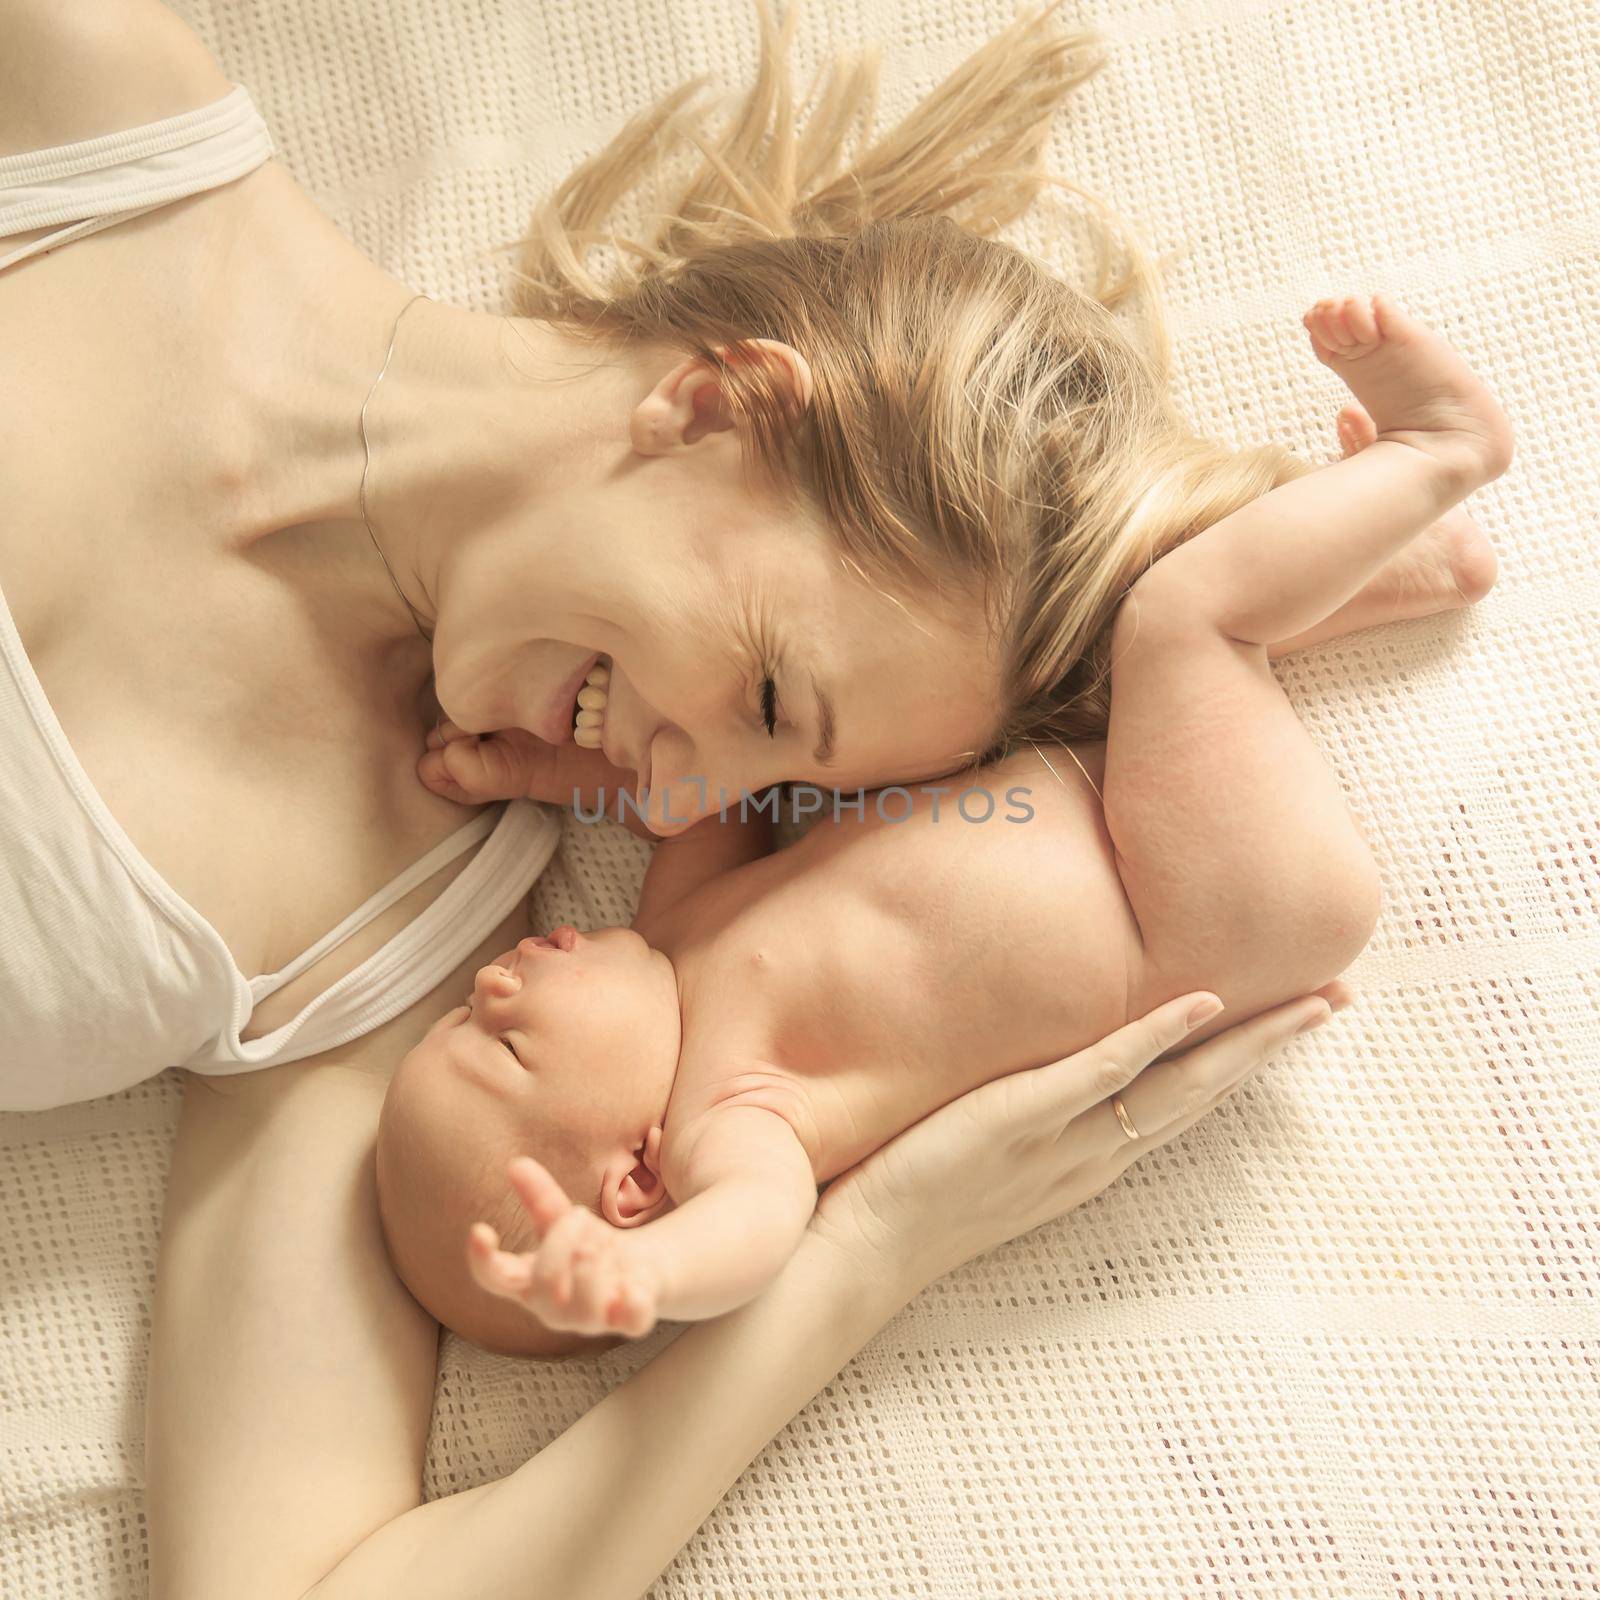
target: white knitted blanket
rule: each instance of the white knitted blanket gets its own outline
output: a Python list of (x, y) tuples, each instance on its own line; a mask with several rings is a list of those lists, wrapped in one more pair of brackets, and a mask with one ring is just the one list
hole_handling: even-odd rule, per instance
[[(1456, 343), (1501, 396), (1519, 432), (1516, 465), (1474, 503), (1504, 558), (1500, 588), (1474, 613), (1376, 630), (1285, 663), (1284, 685), (1344, 782), (1381, 864), (1386, 903), (1375, 939), (1350, 974), (1360, 1003), (1094, 1202), (943, 1281), (902, 1314), (758, 1459), (652, 1592), (659, 1600), (1036, 1597), (1316, 1600), (1593, 1596), (1600, 1591), (1597, 992), (1600, 988), (1599, 582), (1594, 573), (1600, 301), (1600, 104), (1594, 16), (1586, 1), (1100, 0), (1065, 12), (1106, 29), (1113, 57), (1063, 120), (1052, 164), (1133, 214), (1155, 247), (1189, 252), (1171, 280), (1181, 399), (1201, 427), (1237, 443), (1275, 439), (1315, 458), (1331, 456), (1338, 385), (1311, 355), (1298, 316), (1319, 295), (1385, 287)], [(755, 20), (736, 0), (178, 0), (233, 77), (251, 88), (291, 170), (359, 245), (418, 288), (478, 308), (500, 303), (496, 266), (473, 252), (517, 233), (535, 197), (649, 98), (700, 70), (741, 86), (755, 60)], [(143, 1595), (141, 1420), (153, 1264), (179, 1084), (172, 1073), (127, 1094), (0, 1123), (0, 1588), (32, 1600)], [(670, 1334), (592, 1365), (539, 1368), (445, 1347), (427, 1479), (431, 1495), (482, 1483), (543, 1446)], [(880, 40), (888, 117), (1013, 16), (1007, 0), (812, 0), (794, 56), (801, 93), (825, 47)], [(628, 835), (574, 827), (539, 893), (541, 914), (587, 922), (626, 918), (644, 855)], [(1069, 267), (1069, 214), (1046, 204), (1010, 236)]]

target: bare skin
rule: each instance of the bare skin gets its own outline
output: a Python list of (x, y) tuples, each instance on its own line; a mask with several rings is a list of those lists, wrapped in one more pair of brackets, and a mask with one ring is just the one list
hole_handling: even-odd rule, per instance
[[(1440, 517), (1383, 566), (1350, 601), (1309, 629), (1268, 648), (1273, 659), (1373, 626), (1424, 617), (1475, 603), (1490, 593), (1498, 575), (1498, 561), (1490, 541), (1464, 506), (1457, 505)], [(1340, 410), (1335, 422), (1343, 456), (1349, 458), (1371, 445), (1377, 438), (1377, 426), (1359, 401), (1352, 401)]]
[[(374, 555), (356, 505), (363, 462), (355, 420), (410, 288), (360, 254), (275, 160), (240, 180), (37, 257), (0, 277), (0, 416), (9, 446), (0, 456), (0, 583), (42, 683), (89, 775), (142, 854), (220, 932), (244, 972), (274, 971), (464, 820), (456, 805), (415, 782), (412, 763), (434, 714), (427, 687), (434, 664)], [(330, 1058), (215, 1083), (191, 1078), (173, 1161), (152, 1346), (149, 1498), (155, 1590), (168, 1596), (368, 1593), (404, 1574), (412, 1593), (525, 1593), (545, 1560), (548, 1593), (638, 1594), (765, 1441), (933, 1269), (999, 1239), (958, 1228), (926, 1241), (914, 1222), (941, 1192), (881, 1181), (842, 1191), (803, 1273), (760, 1312), (680, 1345), (620, 1402), (567, 1434), (536, 1471), (418, 1510), (437, 1331), (392, 1276), (376, 1229), (372, 1137), (389, 1068), (507, 937), (496, 929), (435, 992), (382, 1031)], [(229, 78), (185, 23), (149, 0), (94, 7), (0, 0), (0, 154), (90, 137), (207, 105), (229, 92)], [(600, 1576), (550, 1543), (550, 1528), (582, 1528), (640, 1462), (675, 1489), (630, 1550), (627, 1571)], [(384, 398), (411, 393), (392, 421), (458, 396), (459, 359), (500, 356), (497, 343), (452, 345), (444, 330), (484, 328), (456, 308), (418, 307), (426, 328)], [(503, 489), (506, 403), (496, 377), (468, 407), (439, 405), (433, 460), (458, 481), (470, 462), (486, 495)], [(1028, 1173), (988, 1171), (989, 1192), (1026, 1187), (1003, 1223), (1030, 1227), (1110, 1181), (1117, 1151), (1088, 1143), (1076, 1152), (1076, 1186), (1045, 1180), (1046, 1149)], [(443, 888), (449, 868), (257, 1011), (251, 1033), (274, 1026), (411, 920)], [(1303, 1004), (1211, 1051), (1213, 1098), (1285, 1039)], [(697, 376), (672, 364), (626, 377), (654, 421), (679, 420)], [(704, 1394), (725, 1380), (754, 1397), (737, 1437), (690, 1437)], [(390, 526), (426, 531), (420, 514), (446, 479), (388, 479)], [(1162, 1137), (1199, 1113), (1191, 1091), (1173, 1085)], [(862, 1258), (838, 1251), (844, 1217), (872, 1244)], [(987, 1170), (967, 1152), (929, 1163), (939, 1173)], [(420, 604), (416, 572), (396, 551), (396, 566)], [(728, 760), (766, 745), (754, 727)], [(1104, 1061), (1070, 1069), (1101, 1084)], [(985, 1103), (1016, 1112), (1015, 1092)], [(612, 419), (625, 440), (631, 408)]]
[[(608, 929), (478, 974), (476, 1002), (491, 1036), (496, 1113), (538, 1141), (565, 1074), (608, 1093), (587, 1134), (595, 1152), (588, 1191), (565, 1195), (552, 1173), (524, 1156), (507, 1175), (530, 1212), (563, 1211), (560, 1229), (533, 1251), (511, 1252), (480, 1222), (468, 1249), (477, 1284), (563, 1331), (648, 1333), (658, 1315), (680, 1320), (719, 1315), (759, 1288), (803, 1231), (817, 1185), (975, 1083), (976, 1046), (1015, 1067), (1076, 1026), (1098, 1038), (1124, 995), (1128, 1015), (1205, 977), (1246, 1013), (1347, 967), (1371, 933), (1379, 905), (1376, 868), (1334, 778), (1269, 669), (1267, 642), (1337, 607), (1439, 513), (1507, 470), (1513, 451), (1511, 424), (1492, 393), (1445, 341), (1383, 296), (1320, 302), (1304, 319), (1316, 354), (1366, 403), (1378, 434), (1369, 448), (1275, 489), (1161, 560), (1136, 586), (1117, 616), (1108, 743), (1080, 748), (1088, 783), (1051, 787), (1056, 765), (1037, 747), (973, 776), (986, 793), (1031, 796), (1027, 828), (960, 827), (920, 797), (907, 815), (855, 817), (665, 903), (647, 878), (645, 940)], [(585, 942), (619, 941), (630, 983), (604, 990), (608, 1014), (640, 995), (619, 1043), (590, 1026), (553, 1040), (550, 1018), (597, 1009)], [(455, 1094), (482, 1093), (458, 1072)], [(1225, 1008), (1201, 1029), (1236, 1021)]]

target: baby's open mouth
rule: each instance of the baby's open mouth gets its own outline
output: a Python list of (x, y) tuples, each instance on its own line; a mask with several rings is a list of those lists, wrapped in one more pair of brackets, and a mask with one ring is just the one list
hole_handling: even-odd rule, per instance
[(577, 695), (574, 708), (573, 738), (575, 743), (584, 748), (597, 749), (601, 747), (601, 735), (608, 698), (607, 692), (610, 673), (609, 657), (601, 656), (590, 669)]

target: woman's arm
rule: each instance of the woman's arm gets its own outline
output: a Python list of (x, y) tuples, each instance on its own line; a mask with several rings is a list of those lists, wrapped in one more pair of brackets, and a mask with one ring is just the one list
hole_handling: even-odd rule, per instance
[[(293, 1066), (188, 1088), (172, 1168), (158, 1277), (149, 1396), (147, 1490), (154, 1600), (342, 1600), (377, 1596), (637, 1600), (767, 1441), (925, 1284), (957, 1263), (1098, 1193), (1134, 1156), (1189, 1124), (1283, 1042), (1308, 1009), (1303, 1001), (1279, 1008), (1145, 1074), (1125, 1096), (1150, 1138), (1115, 1147), (1103, 1098), (1182, 1037), (1175, 1002), (1064, 1063), (995, 1081), (939, 1110), (829, 1186), (801, 1246), (769, 1289), (727, 1317), (694, 1326), (530, 1462), (498, 1482), (419, 1506), (419, 1484), (434, 1382), (434, 1327), (392, 1276), (378, 1236), (372, 1162), (375, 1120), (388, 1074), (358, 1047), (347, 1065)], [(655, 1489), (643, 1500), (620, 1492), (644, 1471)], [(368, 1039), (393, 1050), (393, 1025)]]
[(194, 109), (227, 95), (232, 84), (193, 28), (158, 0), (0, 0), (0, 157), (99, 136)]
[[(435, 1378), (435, 1327), (392, 1276), (379, 1239), (372, 1172), (373, 1129), (385, 1082), (381, 1073), (327, 1064), (262, 1073), (219, 1088), (190, 1080), (172, 1167), (159, 1273), (149, 1396), (147, 1477), (154, 1600), (298, 1600), (386, 1595), (634, 1600), (665, 1567), (753, 1456), (922, 1285), (867, 1267), (836, 1241), (809, 1237), (763, 1296), (726, 1318), (696, 1326), (521, 1469), (495, 1483), (420, 1506), (419, 1484)], [(655, 1485), (644, 1499), (622, 1491), (640, 1480)]]

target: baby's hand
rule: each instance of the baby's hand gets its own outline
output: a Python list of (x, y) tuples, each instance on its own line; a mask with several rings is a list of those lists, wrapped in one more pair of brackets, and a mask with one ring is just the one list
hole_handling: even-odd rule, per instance
[(549, 1172), (530, 1157), (516, 1157), (508, 1164), (508, 1179), (533, 1224), (538, 1243), (534, 1250), (516, 1254), (501, 1250), (498, 1233), (485, 1222), (475, 1223), (468, 1236), (468, 1261), (474, 1279), (485, 1290), (523, 1306), (551, 1329), (586, 1335), (622, 1334), (637, 1339), (651, 1332), (657, 1321), (660, 1280), (639, 1240), (572, 1202)]
[(592, 820), (604, 805), (605, 813), (648, 841), (655, 838), (639, 817), (637, 807), (623, 802), (623, 794), (633, 798), (637, 775), (609, 764), (601, 751), (568, 743), (553, 746), (522, 729), (507, 729), (481, 736), (468, 734), (443, 717), (426, 737), (426, 748), (416, 767), (420, 781), (431, 791), (459, 804), (480, 804), (506, 798), (527, 798), (570, 808), (580, 802)]

